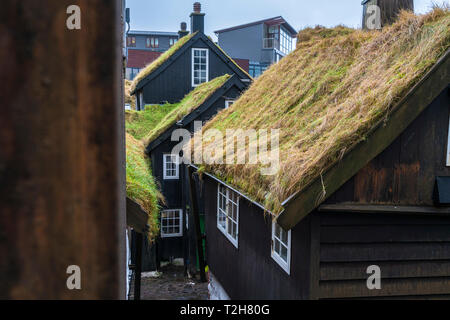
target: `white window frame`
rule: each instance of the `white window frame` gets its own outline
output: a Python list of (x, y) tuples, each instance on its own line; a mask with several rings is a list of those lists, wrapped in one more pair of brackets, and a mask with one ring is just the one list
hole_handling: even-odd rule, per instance
[[(277, 222), (273, 221), (272, 224), (272, 231), (271, 252), (271, 256), (277, 263), (286, 273), (290, 275), (291, 253), (291, 244), (292, 246), (291, 237), (291, 230), (287, 231), (288, 235), (288, 242), (287, 246), (283, 243), (281, 239), (280, 239), (275, 236), (275, 228), (277, 224)], [(275, 250), (275, 243), (276, 241), (280, 242), (280, 245), (282, 245), (287, 248), (287, 261), (284, 260)], [(279, 227), (283, 230), (284, 230), (281, 226)]]
[(449, 123), (448, 138), (447, 153), (446, 162), (446, 166), (450, 167), (450, 116), (449, 118)]
[[(192, 87), (196, 87), (203, 83), (205, 83), (209, 81), (209, 49), (199, 48), (192, 48), (192, 54), (191, 73)], [(206, 53), (206, 81), (199, 84), (195, 84), (195, 79), (194, 75), (195, 75), (194, 71), (194, 67), (195, 51), (205, 51)]]
[[(164, 180), (178, 180), (179, 178), (179, 173), (180, 159), (178, 155), (170, 154), (163, 154), (163, 176)], [(173, 159), (174, 156), (176, 159), (176, 169), (175, 167), (176, 174), (172, 176), (167, 175), (167, 165), (168, 163), (166, 159), (168, 158), (166, 157), (170, 157)], [(172, 163), (173, 163), (172, 159), (171, 162)]]
[(225, 109), (227, 109), (232, 105), (234, 104), (236, 100), (228, 99), (226, 100), (225, 101)]
[[(226, 186), (218, 183), (217, 206), (217, 227), (238, 250), (239, 230), (239, 204), (240, 196), (235, 192)], [(236, 206), (236, 221), (228, 215), (228, 209), (227, 209), (230, 204)], [(234, 238), (227, 230), (230, 222), (236, 224), (236, 238)], [(221, 196), (225, 196), (226, 207), (225, 211), (222, 210), (220, 204)], [(225, 214), (226, 224), (225, 229), (220, 223), (219, 217)], [(236, 197), (236, 202), (232, 201), (230, 195), (235, 193)], [(225, 190), (226, 194), (222, 194), (220, 191), (220, 186), (223, 186)]]
[[(183, 226), (184, 228), (183, 219), (183, 210), (181, 209), (166, 209), (168, 210), (163, 210), (161, 213), (161, 238), (167, 238), (182, 237), (183, 235)], [(163, 223), (163, 219), (162, 214), (165, 213), (170, 213), (176, 212), (178, 213), (179, 221), (179, 228), (180, 232), (178, 233), (165, 233), (164, 230)]]

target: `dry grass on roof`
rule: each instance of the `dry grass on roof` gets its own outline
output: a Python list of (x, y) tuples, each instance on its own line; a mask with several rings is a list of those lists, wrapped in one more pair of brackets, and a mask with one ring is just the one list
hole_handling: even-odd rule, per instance
[[(199, 107), (213, 94), (227, 82), (232, 77), (228, 74), (218, 77), (206, 83), (201, 84), (183, 98), (183, 100), (174, 105), (170, 105), (171, 109), (160, 121), (154, 125), (150, 125), (144, 124), (144, 131), (148, 132), (142, 140), (147, 144), (155, 140), (160, 135), (174, 124)], [(148, 108), (145, 112), (149, 113)]]
[(180, 39), (170, 48), (154, 61), (144, 68), (139, 73), (135, 78), (131, 86), (131, 92), (133, 92), (136, 88), (139, 83), (158, 68), (182, 47), (193, 37), (197, 34), (197, 32), (188, 35)]
[(149, 159), (146, 156), (144, 152), (144, 145), (139, 141), (129, 134), (127, 132), (126, 137), (126, 189), (127, 197), (138, 203), (148, 213), (148, 224), (150, 228), (148, 235), (149, 240), (153, 241), (159, 232), (158, 220), (159, 206), (159, 201), (163, 202), (163, 198), (158, 189), (151, 172)]
[[(261, 176), (259, 165), (206, 165), (201, 169), (214, 174), (239, 189), (274, 213), (280, 213), (282, 209), (281, 203), (294, 193), (300, 191), (331, 165), (337, 162), (347, 150), (364, 140), (370, 130), (379, 122), (389, 118), (389, 111), (423, 76), (450, 47), (450, 16), (448, 8), (442, 9), (437, 8), (425, 15), (416, 15), (403, 11), (395, 24), (380, 31), (365, 31), (349, 29), (341, 26), (333, 29), (319, 28), (307, 29), (299, 33), (296, 50), (266, 71), (232, 107), (218, 114), (204, 129), (216, 128), (222, 130), (235, 128), (280, 129), (280, 146), (281, 168), (275, 176)], [(205, 142), (203, 147), (211, 146)]]

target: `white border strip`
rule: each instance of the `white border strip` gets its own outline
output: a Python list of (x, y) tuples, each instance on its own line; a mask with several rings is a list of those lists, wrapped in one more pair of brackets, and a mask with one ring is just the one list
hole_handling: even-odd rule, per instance
[(447, 161), (446, 166), (450, 167), (450, 116), (449, 118), (449, 124), (448, 137), (447, 154)]

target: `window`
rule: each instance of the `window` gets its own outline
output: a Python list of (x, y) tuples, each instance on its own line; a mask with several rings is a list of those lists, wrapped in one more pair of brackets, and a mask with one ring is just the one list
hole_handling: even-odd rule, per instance
[(447, 154), (447, 161), (446, 165), (449, 166), (450, 166), (450, 123), (449, 121), (449, 126), (448, 139)]
[(193, 48), (192, 51), (192, 86), (195, 87), (203, 83), (208, 82), (209, 72), (209, 61), (208, 53), (209, 53), (208, 49), (197, 49)]
[(281, 27), (280, 51), (281, 51), (286, 54), (289, 54), (292, 50), (292, 37), (282, 28)]
[(179, 178), (179, 157), (176, 155), (169, 154), (165, 154), (164, 156), (163, 154), (163, 162), (164, 180), (175, 180)]
[(136, 47), (136, 37), (127, 37), (127, 46), (130, 47)]
[(227, 109), (234, 104), (235, 101), (233, 100), (226, 100), (225, 103), (225, 109)]
[(166, 210), (161, 213), (161, 238), (176, 237), (183, 237), (183, 212), (180, 208), (175, 210)]
[(227, 237), (236, 248), (238, 248), (238, 239), (239, 203), (239, 198), (238, 194), (221, 184), (219, 184), (218, 189), (218, 200), (217, 223), (218, 229)]
[(272, 222), (272, 252), (271, 256), (289, 275), (290, 273), (291, 237), (291, 231), (286, 231), (281, 228), (276, 222)]
[(178, 39), (176, 38), (170, 38), (169, 43), (170, 46), (173, 46), (176, 42), (177, 44)]
[(268, 67), (268, 65), (266, 64), (262, 64), (254, 62), (250, 62), (249, 69), (249, 74), (254, 78), (258, 78)]
[(146, 47), (149, 48), (159, 48), (159, 39), (157, 38), (151, 37), (147, 37), (146, 40)]

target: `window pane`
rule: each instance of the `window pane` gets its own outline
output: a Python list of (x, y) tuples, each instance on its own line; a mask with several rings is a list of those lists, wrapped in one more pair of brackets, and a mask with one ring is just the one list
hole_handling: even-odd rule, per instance
[(275, 226), (275, 236), (279, 239), (281, 239), (281, 229), (279, 225), (277, 223)]
[(279, 241), (275, 239), (274, 244), (275, 246), (274, 251), (278, 254), (280, 254), (280, 245)]
[(281, 253), (280, 255), (283, 260), (287, 262), (288, 258), (288, 251), (286, 247), (282, 246), (281, 247)]
[(281, 232), (281, 238), (282, 242), (286, 245), (288, 245), (288, 232), (287, 232), (283, 230)]

